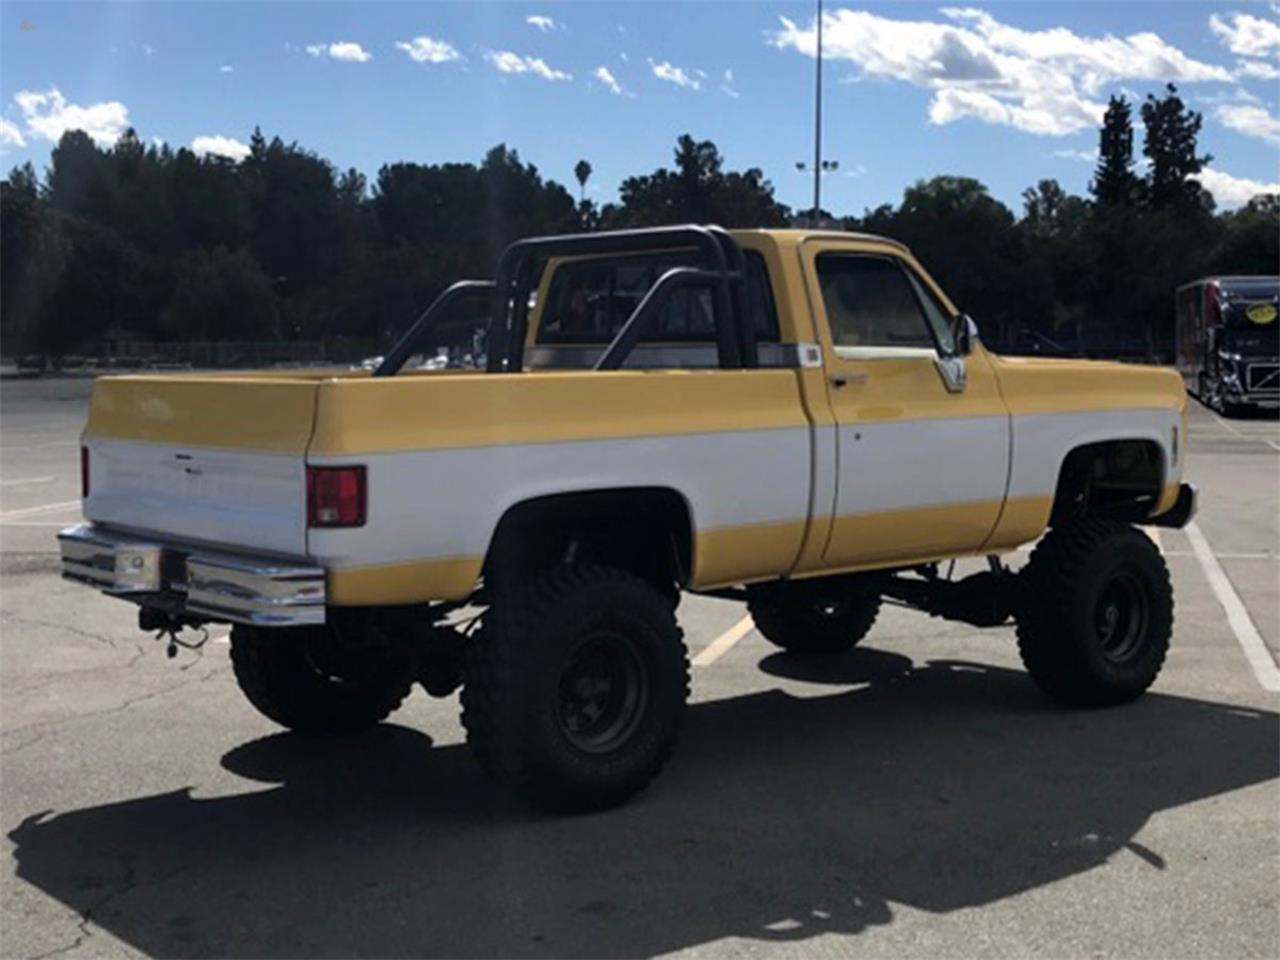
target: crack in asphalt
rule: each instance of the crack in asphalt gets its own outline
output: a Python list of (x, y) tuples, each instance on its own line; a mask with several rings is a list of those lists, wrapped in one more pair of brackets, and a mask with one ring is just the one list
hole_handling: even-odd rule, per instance
[(67, 724), (123, 711), (136, 704), (163, 696), (194, 684), (208, 681), (219, 674), (229, 672), (229, 667), (214, 667), (203, 675), (185, 679), (178, 683), (127, 699), (118, 705), (63, 718), (27, 724), (2, 731), (4, 735), (10, 735), (29, 730), (50, 729)]
[[(100, 673), (108, 671), (130, 670), (152, 651), (137, 641), (133, 641), (136, 653), (123, 663), (103, 666), (84, 667), (61, 671), (44, 679), (8, 689), (5, 693), (6, 696), (24, 695), (45, 689), (67, 678), (89, 673)], [(193, 663), (178, 668), (182, 671), (188, 669)]]
[(25, 626), (52, 628), (58, 630), (95, 641), (97, 643), (104, 644), (112, 648), (116, 648), (116, 642), (113, 638), (76, 627), (51, 621), (33, 618), (23, 617), (9, 611), (0, 611), (0, 622), (9, 622)]
[(78, 948), (93, 936), (93, 917), (114, 901), (137, 890), (163, 883), (192, 869), (194, 865), (184, 865), (152, 879), (140, 882), (137, 878), (134, 857), (124, 854), (117, 857), (122, 869), (123, 876), (117, 889), (106, 892), (98, 899), (78, 913), (77, 932), (71, 942), (33, 956), (28, 960), (42, 960), (67, 953)]

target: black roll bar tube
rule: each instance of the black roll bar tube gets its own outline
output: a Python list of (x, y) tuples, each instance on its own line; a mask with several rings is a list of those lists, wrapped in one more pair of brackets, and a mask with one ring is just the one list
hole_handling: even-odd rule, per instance
[(729, 272), (731, 295), (734, 301), (735, 328), (738, 336), (741, 367), (753, 369), (758, 368), (758, 354), (755, 331), (747, 306), (747, 271), (745, 257), (741, 248), (729, 232), (721, 227), (712, 225), (705, 228), (722, 243)]
[(689, 267), (675, 267), (664, 272), (645, 295), (593, 367), (597, 371), (619, 369), (662, 309), (667, 305), (672, 295), (679, 290), (688, 287), (712, 287), (722, 278), (716, 272)]
[(655, 251), (672, 247), (693, 246), (702, 254), (716, 278), (712, 285), (714, 302), (718, 356), (721, 368), (736, 368), (742, 364), (739, 324), (735, 322), (734, 300), (730, 291), (730, 269), (726, 256), (726, 243), (709, 228), (692, 225), (534, 238), (518, 241), (510, 245), (500, 258), (496, 279), (487, 368), (490, 373), (522, 370), (524, 343), (527, 330), (528, 290), (531, 278), (519, 268), (536, 257), (584, 256)]
[(432, 329), (446, 310), (458, 301), (482, 294), (491, 294), (495, 285), (492, 281), (464, 280), (453, 283), (437, 297), (393, 347), (373, 373), (374, 377), (394, 376), (414, 352), (421, 337)]

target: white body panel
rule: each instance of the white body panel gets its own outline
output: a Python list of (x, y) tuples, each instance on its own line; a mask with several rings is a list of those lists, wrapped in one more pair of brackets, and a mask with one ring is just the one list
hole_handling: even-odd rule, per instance
[(228, 450), (89, 437), (90, 461), (90, 494), (84, 505), (84, 515), (92, 521), (126, 529), (159, 533), (172, 539), (196, 541), (290, 556), (302, 556), (306, 549), (306, 493), (305, 464), (302, 456)]
[[(512, 506), (535, 497), (574, 491), (646, 486), (673, 488), (685, 498), (696, 530), (805, 519), (810, 509), (811, 429), (795, 428), (530, 444), (365, 455), (357, 459), (368, 467), (368, 522), (356, 530), (311, 530), (308, 554), (325, 564), (340, 567), (483, 554), (500, 518)], [(353, 458), (311, 458), (315, 464), (353, 462)]]
[(1125, 410), (1024, 415), (1012, 418), (1000, 416), (871, 422), (841, 428), (793, 428), (511, 445), (307, 458), (314, 465), (364, 463), (368, 470), (368, 519), (364, 528), (307, 530), (305, 468), (302, 457), (91, 438), (92, 482), (84, 514), (96, 523), (233, 548), (310, 558), (331, 569), (483, 555), (503, 513), (522, 501), (556, 493), (641, 486), (673, 488), (687, 501), (695, 531), (871, 513), (1053, 494), (1063, 460), (1072, 448), (1112, 438), (1154, 441), (1162, 451), (1165, 484), (1179, 480), (1182, 465), (1171, 456), (1172, 429), (1180, 422), (1176, 410)]
[(1172, 444), (1173, 429), (1180, 425), (1180, 412), (1170, 409), (1132, 409), (1017, 415), (1013, 425), (1013, 455), (1008, 495), (1012, 497), (1030, 497), (1052, 494), (1056, 488), (1060, 468), (1068, 452), (1082, 445), (1117, 439), (1147, 440), (1156, 444), (1161, 453), (1165, 485), (1179, 480), (1182, 472), (1181, 458), (1173, 457)]
[(1009, 419), (1007, 415), (966, 418), (958, 417), (841, 424), (839, 453), (840, 478), (836, 513), (840, 516), (959, 503), (997, 501), (1004, 496), (1009, 468)]

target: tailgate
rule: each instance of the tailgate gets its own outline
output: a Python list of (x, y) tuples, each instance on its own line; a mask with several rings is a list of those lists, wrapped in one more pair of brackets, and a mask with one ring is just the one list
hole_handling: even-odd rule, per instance
[(90, 457), (89, 496), (84, 505), (85, 517), (95, 522), (161, 536), (296, 556), (306, 554), (306, 500), (305, 453), (313, 428), (319, 377), (219, 376), (179, 375), (105, 378), (96, 382), (84, 442)]

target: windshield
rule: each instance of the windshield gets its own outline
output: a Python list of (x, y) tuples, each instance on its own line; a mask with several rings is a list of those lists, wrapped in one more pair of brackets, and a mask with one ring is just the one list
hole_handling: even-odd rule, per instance
[(1265, 334), (1274, 339), (1280, 312), (1280, 280), (1269, 279), (1253, 281), (1235, 281), (1228, 285), (1224, 284), (1221, 294), (1221, 313), (1224, 325), (1230, 329)]

